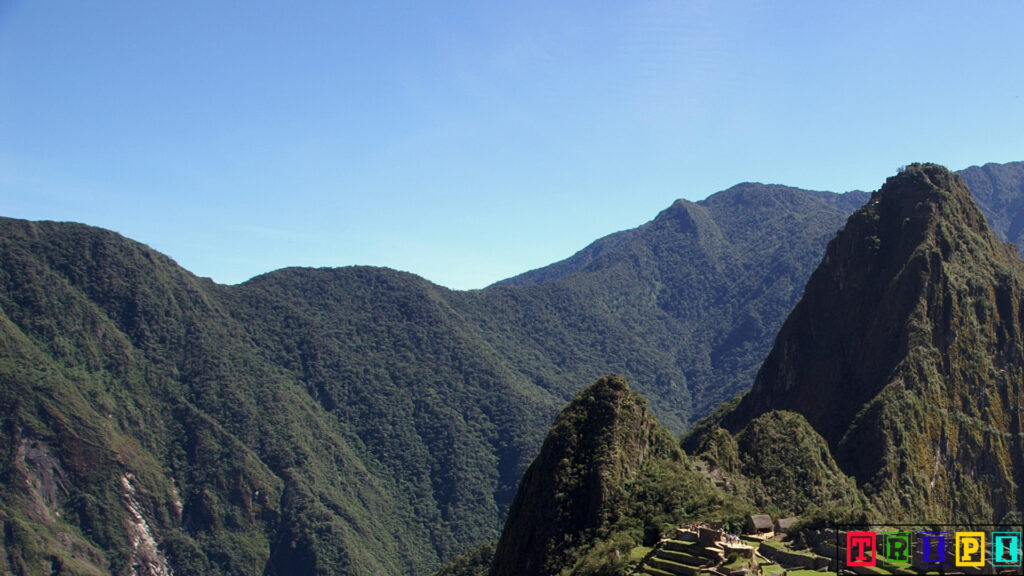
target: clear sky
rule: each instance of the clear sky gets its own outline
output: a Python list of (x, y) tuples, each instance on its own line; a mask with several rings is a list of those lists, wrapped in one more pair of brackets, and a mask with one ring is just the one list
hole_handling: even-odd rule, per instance
[(875, 189), (903, 163), (934, 160), (956, 170), (975, 164), (1024, 160), (1024, 2), (838, 2), (734, 1), (610, 2), (162, 1), (0, 0), (0, 216), (77, 221), (112, 229), (165, 253), (196, 274), (231, 284), (283, 266), (381, 265), (406, 270), (453, 288), (473, 288), (565, 258), (600, 236), (645, 223), (678, 197), (696, 200), (745, 180), (827, 190)]

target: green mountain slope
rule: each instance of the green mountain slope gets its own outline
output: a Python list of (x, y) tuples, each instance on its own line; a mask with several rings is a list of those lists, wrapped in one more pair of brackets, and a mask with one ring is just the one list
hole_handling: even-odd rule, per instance
[(477, 329), (451, 304), (459, 295), (409, 274), (380, 269), (349, 268), (333, 270), (284, 270), (260, 277), (230, 291), (235, 314), (267, 361), (286, 370), (318, 405), (353, 435), (393, 481), (414, 515), (405, 527), (429, 535), (429, 552), (445, 558), (463, 550), (469, 543), (495, 535), (499, 516), (530, 456), (523, 449), (536, 444), (536, 431), (544, 428), (556, 399), (536, 387), (490, 346)]
[[(843, 474), (829, 453), (827, 445), (800, 414), (774, 411), (755, 419), (736, 437), (721, 429), (703, 439), (701, 459), (682, 453), (675, 438), (648, 412), (646, 399), (635, 393), (621, 376), (605, 376), (578, 394), (558, 415), (541, 449), (523, 477), (501, 536), (494, 550), (489, 576), (630, 575), (654, 544), (689, 523), (716, 522), (732, 533), (741, 531), (749, 514), (766, 511), (780, 517), (796, 514), (822, 518), (859, 518), (872, 509), (850, 478)], [(483, 574), (480, 564), (490, 549), (481, 549), (475, 558), (467, 558), (443, 574)]]
[(189, 275), (163, 256), (111, 233), (77, 225), (16, 222), (3, 221), (0, 368), (3, 427), (3, 521), (7, 569), (17, 573), (50, 573), (61, 566), (72, 573), (163, 573), (168, 565), (180, 574), (398, 573), (413, 566), (425, 570), (438, 559), (427, 534), (403, 527), (421, 521), (389, 473), (368, 455), (360, 440), (307, 394), (304, 385), (267, 360), (248, 334), (252, 328), (229, 316), (222, 288)]
[(1021, 442), (1021, 396), (1024, 383), (1024, 268), (1013, 246), (997, 240), (960, 177), (936, 165), (911, 165), (886, 183), (830, 243), (823, 261), (811, 277), (803, 297), (785, 323), (750, 392), (735, 406), (705, 423), (687, 442), (692, 447), (718, 423), (736, 433), (755, 417), (782, 409), (797, 412), (824, 438), (841, 468), (864, 486), (881, 513), (892, 520), (996, 522), (1020, 517), (1022, 503), (1017, 491), (1024, 468), (1024, 447)]
[[(180, 573), (423, 573), (476, 542), (495, 538), (518, 481), (556, 409), (576, 392), (577, 383), (614, 369), (642, 381), (677, 430), (715, 401), (707, 398), (690, 357), (710, 357), (710, 329), (689, 327), (671, 302), (704, 290), (684, 286), (688, 282), (719, 283), (720, 299), (731, 294), (709, 269), (681, 265), (700, 260), (717, 267), (733, 251), (730, 225), (711, 222), (702, 206), (681, 202), (638, 231), (618, 262), (548, 284), (455, 293), (408, 274), (381, 269), (281, 270), (230, 288), (196, 278), (162, 255), (112, 233), (80, 225), (2, 221), (4, 396), (1, 407), (6, 428), (4, 523), (36, 544), (12, 536), (7, 563), (45, 572), (45, 563), (70, 561), (61, 530), (73, 530), (97, 570), (117, 572), (145, 564), (125, 531), (133, 512), (145, 520), (156, 556)], [(840, 196), (779, 190), (751, 185), (720, 195), (767, 221), (797, 212), (838, 219)], [(92, 475), (61, 476), (64, 488), (17, 489), (51, 473), (31, 465), (34, 442), (42, 459), (65, 471), (79, 441), (99, 450), (83, 457)], [(37, 523), (29, 510), (42, 489), (56, 524)], [(755, 363), (750, 340), (765, 336), (760, 328), (735, 340), (746, 363)], [(129, 474), (147, 506), (131, 511), (122, 478)], [(770, 275), (791, 289), (801, 272), (781, 263)], [(819, 240), (792, 224), (788, 231), (809, 245)]]
[[(736, 186), (696, 203), (679, 200), (644, 226), (604, 238), (564, 262), (510, 279), (477, 295), (502, 323), (516, 330), (517, 307), (506, 306), (505, 301), (535, 295), (548, 299), (556, 298), (550, 317), (570, 320), (569, 335), (588, 331), (584, 323), (593, 318), (608, 318), (615, 338), (599, 338), (574, 370), (561, 372), (562, 387), (573, 387), (575, 382), (592, 380), (607, 372), (623, 374), (649, 397), (660, 420), (676, 433), (747, 387), (787, 312), (791, 309), (828, 239), (850, 212), (866, 200), (867, 194), (856, 192), (842, 195), (749, 183)], [(511, 346), (498, 346), (509, 354), (537, 342), (539, 351), (558, 347), (560, 334), (547, 335), (546, 322), (529, 323)], [(567, 302), (574, 306), (567, 315), (558, 312)], [(558, 363), (572, 362), (580, 356), (570, 356)], [(530, 374), (543, 382), (545, 374)]]

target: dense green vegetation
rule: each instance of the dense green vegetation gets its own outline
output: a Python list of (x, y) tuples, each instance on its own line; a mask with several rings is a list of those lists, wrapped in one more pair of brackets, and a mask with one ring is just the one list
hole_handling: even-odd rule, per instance
[(491, 568), (496, 546), (496, 540), (480, 544), (468, 551), (455, 557), (439, 571), (433, 576), (487, 576)]
[[(161, 254), (113, 233), (81, 225), (0, 220), (0, 528), (0, 571), (18, 574), (159, 572), (165, 565), (179, 574), (425, 574), (477, 543), (495, 540), (518, 483), (556, 412), (585, 383), (611, 372), (624, 375), (650, 399), (650, 409), (676, 434), (748, 386), (833, 231), (868, 195), (819, 193), (746, 183), (697, 203), (678, 201), (645, 226), (604, 238), (565, 261), (476, 292), (453, 292), (406, 273), (374, 268), (284, 269), (236, 286), (220, 286), (190, 274)], [(699, 513), (703, 488), (673, 493), (673, 482), (700, 466), (670, 459), (656, 459), (628, 482), (638, 501), (621, 500), (623, 521), (609, 519), (598, 538), (611, 556), (626, 542), (643, 541), (678, 517)], [(997, 347), (1016, 342), (1013, 331), (985, 332), (990, 320), (1018, 310), (1007, 280), (943, 290), (977, 318), (978, 342)], [(992, 208), (1014, 238), (1013, 204), (996, 202), (1016, 182), (1009, 167), (985, 167)], [(725, 440), (718, 457), (741, 476), (749, 462)], [(958, 368), (962, 373), (1008, 370), (978, 358)], [(956, 411), (957, 422), (973, 422), (999, 414), (994, 408), (976, 413)], [(772, 487), (736, 481), (750, 500)], [(1002, 442), (995, 434), (962, 440), (973, 447)], [(868, 249), (888, 254), (884, 235), (864, 240)], [(1017, 402), (993, 391), (992, 407)], [(583, 548), (566, 556), (591, 565)], [(825, 465), (817, 479), (840, 482)], [(919, 370), (935, 368), (923, 352)]]
[[(671, 435), (648, 413), (646, 400), (630, 390), (624, 379), (607, 375), (579, 394), (558, 416), (540, 452), (524, 476), (496, 550), (490, 575), (618, 576), (632, 573), (650, 549), (677, 527), (692, 523), (717, 522), (732, 534), (743, 531), (749, 514), (767, 512), (778, 518), (800, 514), (807, 529), (838, 519), (852, 521), (878, 515), (856, 485), (838, 469), (823, 439), (798, 413), (770, 412), (756, 419), (736, 438), (723, 429), (707, 435), (703, 453), (696, 457), (685, 454)], [(710, 445), (720, 441), (733, 447), (719, 447), (718, 456), (731, 452), (730, 465), (714, 458)], [(455, 573), (480, 574), (481, 557), (469, 571)]]
[[(25, 573), (47, 573), (51, 565), (83, 564), (117, 575), (146, 564), (158, 551), (133, 548), (127, 478), (150, 537), (161, 543), (159, 553), (178, 573), (209, 574), (284, 573), (395, 572), (410, 564), (428, 567), (435, 557), (430, 541), (402, 528), (416, 517), (397, 501), (393, 478), (368, 456), (360, 441), (307, 394), (304, 385), (265, 358), (247, 334), (249, 328), (226, 314), (220, 288), (187, 274), (164, 257), (116, 235), (82, 226), (5, 222), (2, 246), (2, 350), (3, 488), (4, 529), (16, 535), (7, 542), (8, 568)], [(379, 549), (353, 547), (351, 533), (357, 530)], [(428, 551), (403, 562), (399, 554), (379, 554), (385, 549)]]
[[(625, 375), (649, 399), (660, 420), (677, 433), (748, 387), (786, 314), (798, 299), (806, 279), (819, 260), (826, 243), (849, 213), (866, 201), (867, 194), (856, 192), (840, 195), (749, 183), (741, 184), (696, 203), (680, 200), (642, 227), (603, 238), (566, 261), (507, 280), (495, 288), (475, 293), (507, 331), (528, 328), (509, 343), (495, 342), (505, 354), (521, 354), (523, 349), (562, 350), (566, 344), (584, 354), (566, 353), (543, 372), (529, 374), (537, 381), (559, 383), (572, 391), (579, 381), (590, 381), (607, 372)], [(503, 311), (516, 311), (506, 302), (535, 296), (556, 297), (553, 304), (530, 305), (527, 310), (545, 310), (546, 315), (524, 325)], [(511, 285), (528, 289), (511, 291)]]
[[(645, 226), (616, 238), (586, 269), (545, 282), (459, 293), (435, 286), (413, 275), (375, 268), (285, 269), (229, 288), (193, 276), (166, 257), (115, 234), (81, 225), (3, 220), (0, 229), (0, 306), (4, 485), (0, 519), (10, 534), (3, 561), (34, 574), (73, 562), (116, 574), (157, 558), (180, 574), (307, 573), (381, 574), (424, 573), (476, 543), (494, 539), (520, 478), (556, 411), (584, 382), (610, 371), (626, 374), (654, 399), (654, 407), (676, 431), (742, 384), (731, 376), (753, 370), (811, 266), (786, 250), (794, 246), (812, 255), (858, 197), (745, 184), (698, 204), (679, 202)], [(124, 479), (129, 476), (154, 550), (133, 549)], [(757, 266), (755, 258), (776, 258), (769, 266)], [(751, 219), (765, 224), (748, 231)]]

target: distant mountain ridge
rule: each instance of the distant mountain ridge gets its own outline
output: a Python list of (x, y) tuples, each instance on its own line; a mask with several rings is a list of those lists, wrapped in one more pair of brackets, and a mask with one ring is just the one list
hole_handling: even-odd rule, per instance
[[(566, 261), (498, 283), (486, 295), (511, 285), (565, 291), (595, 303), (643, 332), (665, 335), (648, 347), (664, 359), (658, 363), (661, 373), (645, 374), (628, 365), (605, 364), (605, 371), (623, 374), (650, 398), (656, 413), (669, 428), (679, 432), (697, 415), (709, 413), (716, 405), (742, 391), (770, 345), (775, 329), (799, 296), (811, 263), (843, 219), (869, 196), (858, 191), (841, 195), (747, 182), (698, 202), (679, 200), (644, 226), (601, 239)], [(586, 381), (598, 377), (602, 372), (582, 373)]]
[(965, 181), (979, 207), (986, 216), (992, 229), (1000, 239), (1015, 244), (1020, 254), (1024, 257), (1024, 161), (1004, 164), (988, 164), (979, 167), (974, 166), (958, 172)]
[[(497, 537), (504, 513), (554, 414), (581, 386), (609, 372), (623, 374), (648, 397), (652, 412), (676, 433), (748, 387), (784, 318), (797, 299), (827, 240), (866, 195), (812, 192), (746, 183), (697, 203), (679, 200), (643, 227), (606, 240), (563, 268), (478, 291), (454, 292), (407, 273), (371, 267), (278, 270), (232, 287), (197, 278), (160, 253), (110, 232), (81, 225), (0, 220), (0, 423), (0, 521), (7, 537), (2, 544), (0, 570), (30, 573), (65, 565), (84, 573), (154, 572), (149, 566), (167, 565), (179, 574), (423, 574), (472, 543)], [(151, 550), (132, 546), (136, 538), (155, 543)]]
[[(738, 236), (744, 232), (741, 225), (732, 225), (731, 218), (737, 215), (744, 208), (762, 208), (769, 203), (780, 201), (780, 196), (809, 194), (828, 195), (822, 197), (828, 198), (836, 194), (829, 192), (815, 192), (779, 185), (768, 185), (747, 182), (737, 185), (697, 202), (680, 199), (660, 214), (686, 214), (692, 210), (699, 212), (698, 218), (707, 223), (720, 221), (728, 227), (734, 241), (742, 241)], [(622, 247), (635, 240), (641, 241), (646, 230), (653, 225), (653, 221), (640, 227), (611, 234), (595, 241), (569, 258), (538, 269), (529, 271), (495, 283), (494, 286), (519, 286), (548, 283), (572, 275), (606, 268), (613, 262), (621, 258)], [(866, 201), (868, 193), (855, 191), (839, 195), (836, 209), (852, 211)], [(795, 206), (788, 210), (797, 210)]]

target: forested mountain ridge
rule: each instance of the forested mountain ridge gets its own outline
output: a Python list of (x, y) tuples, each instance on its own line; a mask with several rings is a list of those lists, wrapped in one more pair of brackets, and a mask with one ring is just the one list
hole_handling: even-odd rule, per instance
[(163, 565), (181, 574), (423, 574), (472, 543), (495, 538), (519, 480), (557, 409), (584, 384), (610, 372), (625, 374), (650, 400), (652, 411), (676, 432), (747, 386), (832, 231), (866, 195), (837, 195), (747, 183), (694, 204), (680, 200), (648, 224), (617, 239), (573, 273), (519, 286), (500, 285), (468, 293), (448, 290), (409, 274), (378, 268), (284, 269), (236, 286), (221, 286), (194, 276), (161, 254), (113, 233), (81, 225), (0, 220), (0, 418), (3, 422), (0, 516), (5, 531), (0, 570), (49, 574), (57, 565), (72, 573), (158, 573)]
[(647, 400), (631, 390), (625, 379), (612, 375), (602, 377), (575, 396), (558, 414), (539, 452), (522, 479), (488, 573), (492, 576), (545, 576), (555, 574), (617, 574), (626, 571), (632, 551), (642, 544), (651, 545), (685, 518), (739, 520), (752, 509), (745, 500), (716, 489), (710, 481), (679, 448), (676, 438), (649, 413)]
[(643, 360), (604, 364), (601, 371), (582, 373), (583, 381), (590, 381), (609, 371), (624, 375), (649, 399), (663, 424), (678, 432), (725, 400), (744, 390), (771, 343), (778, 326), (797, 298), (821, 249), (848, 214), (867, 199), (867, 193), (853, 192), (841, 195), (745, 182), (698, 202), (678, 200), (646, 225), (601, 239), (566, 261), (510, 279), (482, 292), (484, 298), (492, 298), (512, 286), (531, 288), (534, 293), (559, 293), (571, 295), (593, 310), (587, 314), (607, 314), (626, 326), (626, 334), (648, 338), (647, 351), (661, 357), (655, 372), (641, 373)]
[(664, 537), (673, 535), (678, 526), (712, 521), (734, 534), (742, 530), (750, 513), (770, 513), (780, 518), (802, 513), (806, 519), (861, 518), (873, 510), (854, 483), (837, 466), (822, 438), (797, 414), (776, 411), (755, 419), (735, 438), (724, 432), (704, 445), (717, 448), (694, 457), (681, 451), (675, 437), (647, 410), (648, 403), (620, 377), (609, 374), (583, 390), (558, 414), (538, 455), (524, 474), (499, 541), (493, 549), (482, 547), (448, 566), (437, 576), (607, 576), (631, 574), (665, 574), (657, 568), (680, 573), (670, 567), (645, 565), (645, 571), (635, 571)]
[[(6, 536), (0, 566), (17, 574), (82, 573), (198, 574), (391, 573), (436, 562), (432, 543), (422, 532), (396, 528), (419, 521), (390, 476), (364, 454), (360, 440), (312, 399), (302, 384), (265, 359), (248, 334), (251, 328), (231, 318), (223, 288), (188, 274), (162, 255), (112, 233), (82, 225), (3, 221), (0, 305), (3, 311), (0, 367), (3, 434), (2, 521)], [(409, 555), (422, 548), (426, 559)]]

